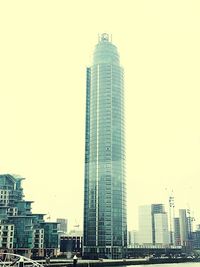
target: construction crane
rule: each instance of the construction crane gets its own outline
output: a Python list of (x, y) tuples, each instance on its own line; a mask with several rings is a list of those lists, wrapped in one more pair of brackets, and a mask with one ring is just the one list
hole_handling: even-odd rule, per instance
[(51, 220), (51, 216), (49, 212), (48, 213), (46, 216), (47, 216), (46, 218), (49, 222)]

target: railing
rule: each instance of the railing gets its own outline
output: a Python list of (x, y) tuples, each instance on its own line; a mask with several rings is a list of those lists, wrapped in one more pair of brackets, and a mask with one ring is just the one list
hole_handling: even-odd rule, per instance
[(7, 266), (22, 267), (26, 266), (35, 267), (43, 267), (43, 265), (26, 257), (17, 254), (7, 253), (0, 253), (0, 267), (9, 267)]

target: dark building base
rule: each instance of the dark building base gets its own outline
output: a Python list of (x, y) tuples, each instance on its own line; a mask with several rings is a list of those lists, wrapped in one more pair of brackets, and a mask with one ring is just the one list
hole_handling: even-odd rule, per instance
[(122, 259), (126, 257), (126, 248), (122, 247), (98, 247), (94, 246), (96, 247), (84, 247), (83, 249), (83, 253), (82, 258), (85, 259), (118, 259)]

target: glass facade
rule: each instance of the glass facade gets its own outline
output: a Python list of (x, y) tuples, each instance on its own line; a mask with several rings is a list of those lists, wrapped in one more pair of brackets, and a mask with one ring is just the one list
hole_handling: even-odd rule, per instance
[(0, 229), (0, 247), (7, 249), (13, 249), (15, 253), (30, 256), (32, 252), (34, 256), (44, 256), (45, 253), (52, 253), (56, 254), (58, 247), (58, 223), (52, 222), (44, 222), (44, 214), (33, 214), (31, 210), (31, 206), (34, 201), (25, 201), (22, 187), (21, 182), (24, 178), (19, 177), (8, 174), (2, 174), (0, 177), (0, 222), (1, 220)]
[(14, 229), (15, 229), (14, 234), (14, 249), (32, 249), (34, 245), (34, 237), (33, 224), (32, 217), (26, 216), (11, 216), (13, 217), (9, 217), (9, 221), (15, 226)]
[(125, 173), (125, 155), (124, 132), (124, 73), (119, 61), (119, 55), (115, 46), (111, 43), (107, 34), (102, 34), (98, 44), (96, 46), (93, 58), (93, 64), (91, 68), (87, 68), (86, 99), (86, 125), (85, 148), (85, 177), (84, 212), (84, 245), (83, 249), (84, 257), (93, 258), (99, 257), (116, 258), (122, 258), (127, 244), (126, 194)]

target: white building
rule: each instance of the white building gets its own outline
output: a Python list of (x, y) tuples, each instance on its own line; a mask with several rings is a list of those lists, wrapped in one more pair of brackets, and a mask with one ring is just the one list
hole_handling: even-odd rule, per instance
[(152, 244), (153, 242), (153, 233), (152, 228), (153, 230), (152, 217), (152, 212), (151, 205), (144, 205), (139, 207), (139, 235), (138, 240), (140, 244)]
[(139, 227), (138, 240), (140, 245), (149, 246), (154, 245), (158, 245), (165, 246), (169, 245), (169, 238), (168, 221), (167, 214), (164, 209), (164, 205), (162, 204), (153, 204), (151, 205), (144, 205), (139, 207)]
[(168, 246), (170, 242), (169, 239), (168, 222), (168, 218), (167, 213), (157, 213), (159, 214), (154, 214), (155, 230), (155, 244), (160, 244), (166, 246)]
[(188, 221), (187, 216), (186, 209), (179, 209), (179, 213), (180, 227), (180, 235), (181, 245), (183, 246), (187, 246), (188, 242), (189, 231), (188, 226)]

